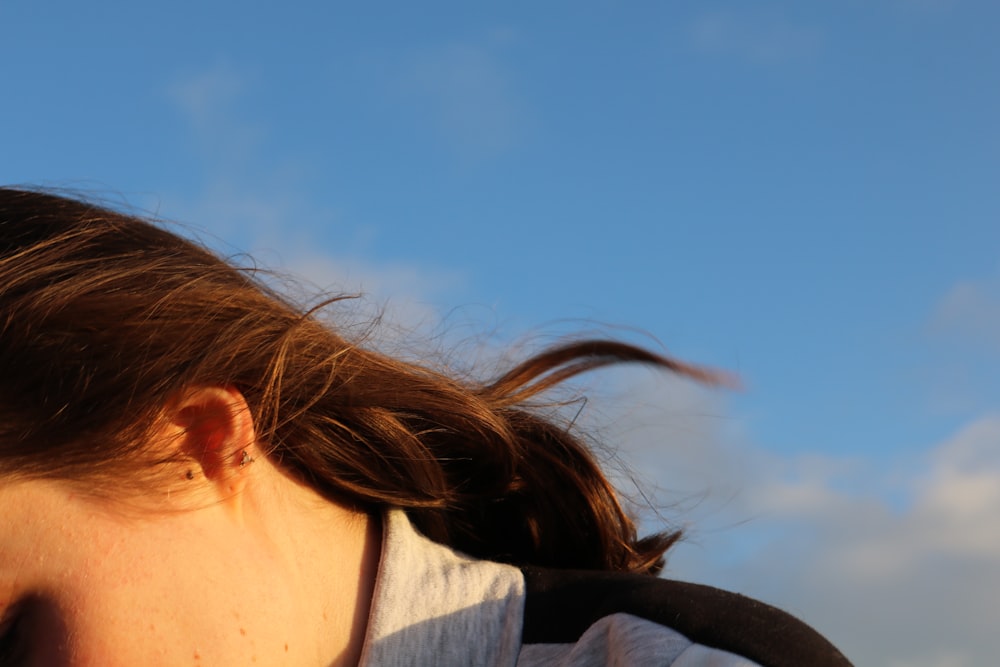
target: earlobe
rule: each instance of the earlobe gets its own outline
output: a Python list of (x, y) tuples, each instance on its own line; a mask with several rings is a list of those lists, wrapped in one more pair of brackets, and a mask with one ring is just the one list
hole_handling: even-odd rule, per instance
[(201, 476), (218, 487), (225, 497), (240, 490), (245, 481), (247, 466), (254, 461), (258, 448), (253, 421), (248, 405), (240, 392), (233, 388), (210, 386), (187, 389), (168, 406), (166, 416), (176, 439), (175, 447), (191, 465), (183, 472), (188, 480)]

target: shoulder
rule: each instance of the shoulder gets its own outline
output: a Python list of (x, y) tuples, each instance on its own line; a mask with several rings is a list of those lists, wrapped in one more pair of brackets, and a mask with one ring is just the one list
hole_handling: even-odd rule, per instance
[(786, 612), (747, 597), (707, 586), (626, 573), (551, 570), (524, 568), (526, 594), (522, 642), (526, 645), (575, 644), (596, 626), (627, 625), (627, 632), (642, 634), (658, 627), (673, 635), (679, 634), (694, 644), (744, 657), (766, 667), (777, 667), (806, 665), (835, 667), (850, 666), (849, 662), (832, 644), (810, 627)]

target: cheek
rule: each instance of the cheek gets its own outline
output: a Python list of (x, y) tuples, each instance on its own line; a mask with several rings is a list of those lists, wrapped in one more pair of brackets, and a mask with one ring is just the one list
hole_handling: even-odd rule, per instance
[(63, 589), (58, 619), (49, 619), (47, 626), (61, 635), (62, 650), (74, 665), (112, 666), (117, 665), (173, 665), (194, 664), (203, 659), (209, 664), (237, 664), (254, 647), (240, 647), (239, 615), (233, 604), (237, 602), (224, 596), (215, 596), (191, 579), (166, 581), (134, 574), (121, 578), (116, 572), (105, 578), (101, 572), (94, 572), (91, 576)]
[(282, 653), (287, 639), (276, 632), (291, 614), (265, 573), (255, 572), (252, 555), (242, 550), (231, 550), (232, 544), (189, 534), (183, 540), (173, 533), (166, 539), (155, 533), (106, 536), (93, 542), (96, 548), (81, 568), (68, 575), (54, 594), (60, 598), (59, 618), (48, 622), (53, 632), (60, 635), (61, 652), (75, 665), (111, 666), (116, 665), (224, 665), (271, 664), (275, 655)]

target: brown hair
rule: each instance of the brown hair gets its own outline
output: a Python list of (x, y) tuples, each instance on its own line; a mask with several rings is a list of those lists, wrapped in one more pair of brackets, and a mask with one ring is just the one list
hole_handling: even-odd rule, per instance
[(392, 358), (353, 343), (258, 280), (253, 271), (238, 269), (199, 245), (140, 218), (83, 201), (41, 191), (0, 189), (0, 474), (82, 480), (95, 484), (120, 484), (125, 468), (141, 460), (142, 443), (167, 401), (183, 389), (200, 385), (235, 386), (251, 408), (263, 448), (275, 461), (329, 497), (373, 511), (386, 506), (404, 507), (416, 526), (430, 538), (475, 556), (523, 565), (656, 572), (662, 565), (662, 554), (678, 537), (678, 532), (637, 539), (635, 527), (581, 437), (530, 407), (531, 398), (576, 374), (613, 363), (639, 361), (710, 382), (714, 375), (627, 344), (605, 340), (573, 341), (534, 356), (493, 381), (478, 383)]

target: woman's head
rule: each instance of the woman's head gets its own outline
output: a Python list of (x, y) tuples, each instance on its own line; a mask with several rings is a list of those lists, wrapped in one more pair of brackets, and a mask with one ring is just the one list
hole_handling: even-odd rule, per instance
[(248, 407), (261, 455), (332, 501), (370, 512), (390, 505), (406, 508), (415, 524), (432, 538), (481, 557), (548, 566), (654, 571), (675, 535), (638, 540), (611, 487), (580, 440), (566, 428), (524, 407), (529, 399), (570, 376), (609, 363), (639, 360), (711, 381), (713, 376), (628, 345), (605, 341), (576, 342), (540, 354), (491, 382), (473, 383), (366, 349), (267, 288), (250, 271), (238, 269), (196, 244), (143, 219), (83, 201), (43, 192), (0, 189), (0, 477), (75, 480), (97, 495), (140, 494), (176, 473), (179, 453), (148, 446), (172, 404), (203, 387), (235, 392)]
[(7, 474), (92, 480), (102, 488), (108, 485), (119, 488), (137, 472), (154, 468), (142, 455), (141, 448), (167, 400), (186, 387), (200, 383), (226, 385), (237, 382), (234, 354), (245, 368), (254, 364), (253, 353), (262, 349), (244, 336), (250, 320), (257, 330), (286, 328), (296, 316), (261, 294), (247, 278), (197, 246), (141, 220), (86, 203), (39, 192), (3, 190), (0, 194), (0, 366), (5, 370), (0, 383), (0, 470)]

